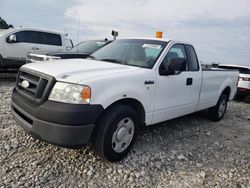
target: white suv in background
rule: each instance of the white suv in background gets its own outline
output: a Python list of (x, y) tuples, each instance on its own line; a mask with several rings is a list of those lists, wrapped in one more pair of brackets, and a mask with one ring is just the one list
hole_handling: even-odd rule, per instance
[(42, 51), (53, 52), (63, 52), (67, 50), (72, 48), (73, 45), (71, 40), (67, 38), (65, 34), (60, 33), (41, 29), (25, 28), (13, 28), (9, 29), (0, 31), (0, 68), (18, 68), (25, 63), (26, 58), (28, 53), (33, 52), (37, 53)]
[(230, 69), (234, 69), (239, 70), (239, 77), (237, 93), (237, 97), (240, 98), (244, 98), (245, 102), (246, 102), (250, 103), (250, 67), (238, 65), (222, 64), (218, 65), (219, 68)]

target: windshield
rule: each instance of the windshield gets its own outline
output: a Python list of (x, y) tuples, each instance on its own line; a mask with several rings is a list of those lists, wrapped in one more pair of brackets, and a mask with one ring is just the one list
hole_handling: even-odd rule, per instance
[(145, 68), (152, 68), (156, 62), (158, 58), (166, 46), (168, 42), (154, 40), (132, 39), (122, 39), (113, 42), (92, 54), (90, 58), (92, 58), (97, 60), (106, 61), (114, 63), (124, 64), (134, 66)]
[(77, 52), (90, 54), (94, 52), (104, 46), (108, 43), (110, 42), (107, 41), (87, 41), (80, 43), (73, 47), (70, 51), (71, 52)]

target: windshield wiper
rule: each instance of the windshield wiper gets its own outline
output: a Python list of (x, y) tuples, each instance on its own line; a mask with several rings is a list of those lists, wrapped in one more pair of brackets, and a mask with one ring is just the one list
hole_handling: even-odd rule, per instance
[(100, 61), (104, 61), (116, 63), (123, 64), (127, 64), (127, 62), (123, 60), (118, 59), (120, 60), (116, 59), (106, 58), (104, 59), (100, 59)]

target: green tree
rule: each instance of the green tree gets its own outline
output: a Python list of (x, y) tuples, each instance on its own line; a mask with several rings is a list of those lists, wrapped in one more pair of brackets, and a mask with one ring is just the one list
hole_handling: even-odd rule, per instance
[(6, 21), (2, 18), (0, 16), (0, 29), (7, 29), (12, 27), (14, 26), (10, 24), (10, 25), (6, 23)]

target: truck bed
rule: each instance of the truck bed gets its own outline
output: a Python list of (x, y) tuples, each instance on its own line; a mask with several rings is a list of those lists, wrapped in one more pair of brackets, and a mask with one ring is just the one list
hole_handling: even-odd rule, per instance
[(231, 100), (234, 98), (237, 88), (236, 86), (238, 81), (238, 76), (239, 72), (234, 70), (230, 70), (230, 71), (224, 69), (216, 68), (211, 68), (207, 69), (203, 69), (202, 73), (203, 75), (202, 85), (200, 95), (200, 101), (197, 108), (197, 111), (200, 110), (208, 108), (214, 106), (218, 100), (219, 97), (226, 85), (229, 85), (230, 95), (229, 100)]

